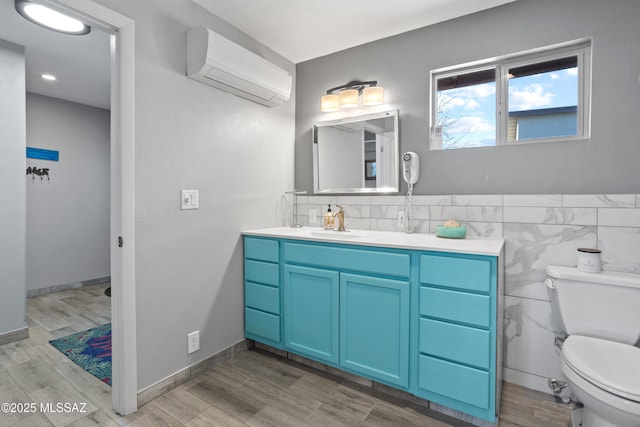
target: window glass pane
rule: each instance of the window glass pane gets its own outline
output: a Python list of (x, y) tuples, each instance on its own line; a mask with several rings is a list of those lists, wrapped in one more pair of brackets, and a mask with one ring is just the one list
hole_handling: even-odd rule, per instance
[(435, 102), (435, 125), (433, 131), (431, 149), (448, 149), (496, 145), (496, 94), (495, 69), (489, 69), (440, 78), (437, 79), (437, 90)]
[(578, 67), (577, 56), (569, 57), (509, 68), (508, 73), (509, 80), (508, 85), (508, 124), (507, 135), (509, 141), (560, 137), (577, 135), (578, 129)]

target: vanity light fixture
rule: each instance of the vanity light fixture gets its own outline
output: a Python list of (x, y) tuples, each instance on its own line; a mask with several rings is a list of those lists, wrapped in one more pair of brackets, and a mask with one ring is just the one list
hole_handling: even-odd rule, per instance
[(379, 86), (372, 86), (364, 88), (362, 95), (363, 95), (363, 105), (371, 106), (375, 105), (379, 105), (384, 103), (384, 91), (383, 87)]
[(339, 107), (339, 96), (335, 94), (327, 94), (321, 97), (321, 111), (326, 112), (333, 112), (338, 111)]
[(46, 6), (27, 0), (15, 0), (15, 8), (18, 13), (26, 19), (42, 27), (65, 34), (74, 35), (83, 35), (87, 34), (91, 31), (91, 27), (76, 19), (54, 10)]
[(341, 108), (349, 108), (359, 106), (359, 97), (362, 93), (362, 105), (379, 105), (384, 103), (384, 91), (383, 87), (378, 85), (377, 81), (369, 81), (365, 82), (357, 81), (353, 81), (343, 85), (329, 89), (326, 94), (321, 97), (321, 111), (326, 112), (334, 112)]
[(355, 89), (347, 89), (339, 91), (339, 104), (341, 108), (350, 108), (357, 107), (359, 103), (359, 90)]

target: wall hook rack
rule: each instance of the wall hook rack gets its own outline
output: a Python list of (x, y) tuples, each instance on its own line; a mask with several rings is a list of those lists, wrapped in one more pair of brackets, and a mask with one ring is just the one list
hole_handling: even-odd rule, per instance
[(35, 181), (35, 179), (36, 175), (40, 177), (41, 181), (42, 181), (44, 176), (46, 176), (48, 181), (50, 181), (49, 170), (51, 169), (47, 168), (42, 168), (28, 167), (26, 170), (26, 175), (32, 175), (32, 180)]

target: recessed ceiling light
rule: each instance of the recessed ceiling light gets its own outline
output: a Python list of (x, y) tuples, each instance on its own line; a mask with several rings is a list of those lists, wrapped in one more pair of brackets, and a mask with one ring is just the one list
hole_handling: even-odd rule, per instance
[(73, 35), (81, 35), (88, 34), (91, 28), (80, 21), (49, 8), (40, 4), (34, 3), (28, 0), (15, 0), (15, 7), (18, 13), (30, 21), (41, 26), (61, 33)]
[(51, 81), (55, 81), (56, 79), (56, 77), (54, 75), (50, 74), (42, 74), (41, 77), (45, 80)]

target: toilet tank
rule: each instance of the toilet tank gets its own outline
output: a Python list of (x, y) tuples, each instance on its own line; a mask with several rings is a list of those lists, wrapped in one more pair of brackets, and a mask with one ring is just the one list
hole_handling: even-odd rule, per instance
[(588, 273), (580, 271), (576, 268), (550, 265), (545, 269), (549, 277), (545, 282), (548, 288), (553, 314), (558, 327), (568, 335), (581, 335), (605, 339), (633, 345), (640, 339), (640, 274), (603, 271), (599, 273)]

